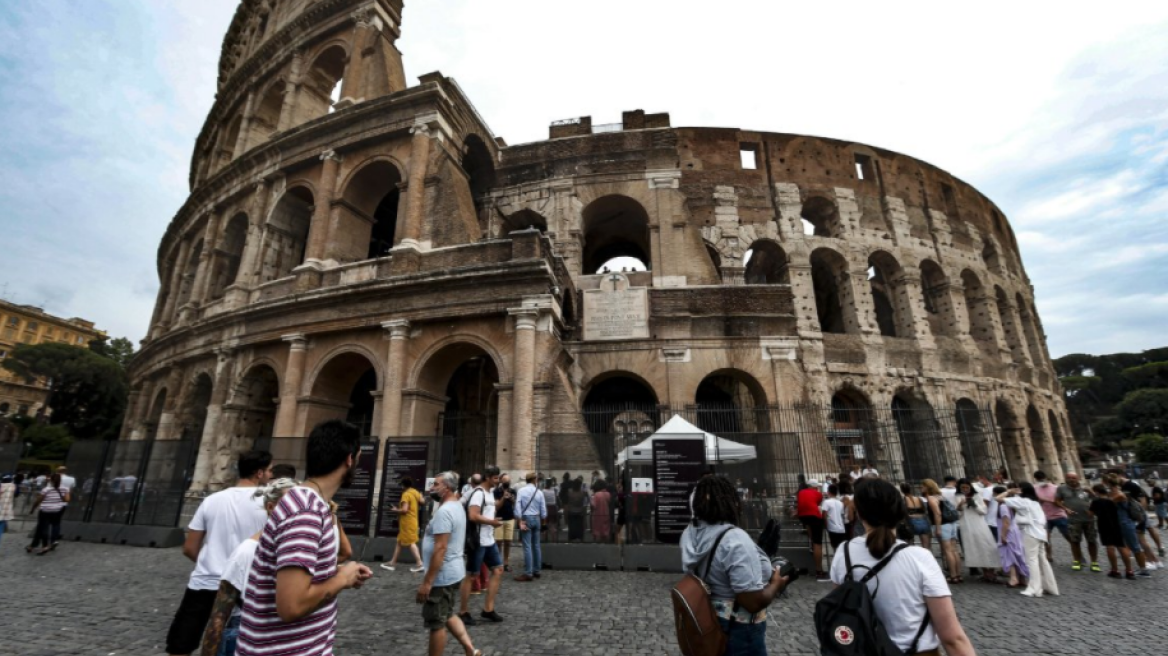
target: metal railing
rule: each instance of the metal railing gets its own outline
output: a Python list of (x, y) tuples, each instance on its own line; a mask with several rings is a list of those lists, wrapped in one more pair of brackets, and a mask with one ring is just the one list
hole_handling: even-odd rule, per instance
[(592, 126), (591, 130), (592, 134), (611, 133), (619, 132), (623, 131), (623, 123), (610, 123), (608, 124), (597, 124)]

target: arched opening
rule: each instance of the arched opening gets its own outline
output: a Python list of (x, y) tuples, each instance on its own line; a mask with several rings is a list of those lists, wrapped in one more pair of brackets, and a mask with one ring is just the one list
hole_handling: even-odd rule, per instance
[[(496, 185), (495, 163), (487, 146), (478, 136), (472, 134), (467, 137), (464, 146), (464, 154), (461, 164), (468, 177), (468, 183), (480, 226), (485, 225), (487, 217), (484, 210), (487, 206), (489, 192)], [(546, 221), (543, 229), (546, 230)]]
[[(876, 425), (874, 421), (871, 404), (863, 394), (855, 389), (847, 388), (840, 390), (833, 395), (831, 401), (831, 421), (827, 436), (839, 467), (839, 472), (850, 472), (853, 466), (863, 467), (876, 464), (875, 459), (878, 454), (868, 452), (873, 448)], [(883, 474), (890, 475), (891, 471)]]
[(491, 356), (479, 346), (467, 343), (455, 343), (443, 348), (429, 358), (421, 371), (417, 387), (426, 394), (416, 396), (414, 402), (415, 429), (423, 434), (430, 430), (442, 437), (442, 465), (467, 475), (497, 461), (496, 449), (499, 399), (497, 389), (500, 380), (497, 365)]
[(949, 294), (949, 285), (947, 277), (939, 265), (931, 260), (927, 259), (922, 261), (920, 265), (922, 298), (926, 321), (932, 334), (936, 336), (956, 336), (956, 320), (952, 303)]
[(1009, 475), (1013, 477), (1022, 475), (1026, 468), (1025, 448), (1022, 440), (1023, 434), (1017, 415), (1009, 404), (1004, 399), (1000, 399), (995, 403), (994, 414), (995, 420), (1001, 439)]
[(156, 438), (159, 425), (167, 403), (168, 395), (168, 390), (164, 387), (156, 393), (145, 423), (145, 427), (146, 439), (151, 440)]
[[(357, 214), (347, 224), (354, 243), (360, 244), (368, 242), (363, 254), (354, 254), (355, 258), (362, 256), (371, 259), (384, 256), (395, 245), (400, 195), (401, 171), (389, 161), (380, 160), (368, 164), (352, 177), (343, 194), (347, 212)], [(370, 233), (367, 239), (359, 233), (366, 230)]]
[(961, 444), (961, 451), (966, 468), (965, 475), (971, 477), (980, 474), (989, 475), (1004, 465), (993, 433), (984, 420), (982, 412), (971, 399), (963, 398), (957, 401), (955, 408), (955, 422)]
[(340, 100), (340, 91), (346, 68), (348, 55), (340, 45), (334, 45), (323, 52), (315, 59), (308, 72), (303, 78), (298, 98), (297, 118), (296, 125), (325, 116), (334, 110), (334, 104)]
[[(720, 283), (725, 283), (725, 279), (722, 268), (722, 260), (721, 255), (713, 245), (708, 242), (703, 242), (707, 254), (714, 268), (717, 278)], [(748, 251), (747, 257), (749, 257), (749, 253)]]
[(1019, 292), (1015, 298), (1015, 304), (1018, 311), (1022, 330), (1025, 336), (1029, 354), (1032, 362), (1036, 367), (1041, 366), (1044, 361), (1042, 347), (1039, 335), (1037, 331), (1035, 318), (1030, 311), (1030, 307)]
[(755, 241), (745, 257), (745, 284), (790, 284), (789, 273), (789, 262), (785, 251), (774, 241), (765, 239)]
[(217, 155), (217, 161), (216, 170), (221, 169), (232, 161), (235, 156), (235, 151), (239, 138), (242, 122), (242, 114), (235, 116), (229, 124), (227, 130), (220, 134), (220, 138)]
[[(593, 201), (583, 211), (584, 238), (583, 253), (583, 273), (589, 275), (603, 272), (604, 266), (610, 266), (610, 270), (618, 270), (614, 266), (629, 268), (639, 265), (635, 270), (647, 270), (651, 269), (649, 234), (649, 218), (644, 208), (636, 201), (625, 196), (609, 195)], [(631, 258), (634, 262), (613, 265), (609, 264), (615, 258)]]
[(1053, 410), (1049, 410), (1047, 414), (1047, 420), (1053, 443), (1056, 461), (1060, 463), (1064, 473), (1076, 470), (1075, 461), (1075, 454), (1072, 445), (1065, 439), (1061, 424)]
[(857, 326), (845, 320), (845, 303), (851, 304), (851, 300), (848, 267), (846, 260), (838, 253), (829, 249), (817, 249), (810, 256), (812, 277), (818, 321), (822, 332), (840, 334), (857, 331)]
[(268, 365), (261, 364), (251, 367), (235, 388), (229, 409), (238, 416), (233, 433), (239, 444), (253, 443), (256, 439), (273, 437), (275, 419), (280, 392), (277, 373)]
[(995, 303), (999, 321), (1002, 327), (1004, 337), (1012, 353), (1014, 362), (1024, 362), (1024, 351), (1014, 318), (1014, 309), (1010, 307), (1009, 299), (1004, 290), (999, 286), (995, 286)]
[(986, 238), (983, 245), (982, 256), (984, 262), (989, 270), (996, 272), (1000, 271), (1001, 267), (1001, 261), (997, 250), (990, 238)]
[(249, 218), (243, 213), (234, 216), (228, 223), (221, 239), (215, 255), (215, 262), (213, 278), (211, 289), (213, 298), (222, 298), (227, 287), (235, 283), (238, 275), (247, 237)]
[(882, 251), (876, 251), (868, 258), (868, 279), (870, 292), (873, 300), (876, 322), (882, 335), (888, 337), (912, 337), (911, 325), (906, 325), (905, 314), (900, 307), (902, 292), (900, 287), (903, 283), (901, 277), (902, 269), (898, 262), (889, 253)]
[(1042, 418), (1041, 414), (1034, 405), (1030, 404), (1027, 409), (1026, 415), (1027, 425), (1030, 435), (1031, 444), (1036, 459), (1038, 469), (1046, 470), (1054, 466), (1058, 466), (1058, 460), (1057, 453), (1053, 452)]
[(757, 380), (741, 371), (727, 369), (714, 372), (704, 378), (698, 386), (695, 396), (695, 424), (707, 432), (718, 434), (765, 432), (768, 428), (765, 393)]
[(248, 147), (254, 147), (267, 141), (278, 131), (280, 118), (284, 102), (285, 84), (283, 80), (276, 80), (267, 88), (255, 109), (249, 124), (249, 130)]
[(183, 406), (180, 420), (181, 440), (191, 440), (198, 443), (202, 438), (206, 423), (208, 408), (212, 399), (213, 382), (209, 374), (203, 373), (196, 378)]
[(291, 275), (293, 269), (303, 263), (305, 255), (314, 206), (314, 200), (311, 192), (306, 187), (294, 187), (283, 194), (273, 210), (268, 221), (267, 240), (264, 257), (262, 281), (266, 282), (279, 279)]
[(180, 288), (177, 300), (176, 308), (181, 308), (192, 300), (193, 292), (198, 269), (202, 254), (203, 244), (203, 239), (198, 239), (190, 250), (187, 260), (184, 264), (184, 272), (180, 280)]
[(823, 197), (813, 196), (804, 201), (801, 211), (801, 217), (805, 236), (836, 237), (840, 236), (840, 224), (838, 210), (834, 202)]
[(980, 280), (971, 270), (965, 269), (961, 275), (964, 298), (970, 326), (970, 335), (976, 340), (985, 344), (992, 344), (995, 340), (995, 333), (991, 312), (997, 310), (991, 310), (987, 292)]
[(0, 416), (5, 416), (9, 413), (11, 405), (7, 402), (2, 402), (4, 403), (0, 403)]
[(1004, 234), (1002, 219), (997, 211), (991, 210), (991, 214), (993, 226), (995, 231), (999, 234)]
[(910, 391), (900, 391), (894, 397), (891, 404), (892, 416), (900, 442), (904, 461), (904, 471), (907, 480), (918, 481), (926, 477), (941, 481), (944, 476), (963, 469), (960, 459), (959, 445), (953, 444), (940, 433), (938, 422), (931, 404), (922, 396)]
[(374, 434), (373, 414), (374, 404), (373, 393), (379, 389), (376, 368), (365, 355), (354, 352), (345, 352), (337, 355), (330, 359), (320, 371), (313, 383), (310, 398), (300, 403), (307, 408), (306, 426), (310, 427), (328, 419), (342, 419), (359, 427), (364, 437)]
[(594, 382), (586, 394), (582, 409), (589, 432), (594, 435), (617, 434), (649, 436), (659, 425), (657, 396), (647, 382), (632, 374), (624, 372), (610, 372)]
[(542, 233), (546, 233), (548, 229), (547, 221), (545, 217), (534, 211), (527, 209), (523, 209), (503, 218), (501, 225), (501, 237), (513, 232), (535, 228)]

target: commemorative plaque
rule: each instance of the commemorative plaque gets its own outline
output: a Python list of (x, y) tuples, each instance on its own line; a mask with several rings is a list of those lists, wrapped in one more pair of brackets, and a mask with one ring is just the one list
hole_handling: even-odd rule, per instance
[(594, 341), (628, 339), (640, 339), (650, 337), (649, 326), (648, 296), (646, 288), (629, 288), (627, 277), (614, 273), (604, 276), (599, 290), (588, 290), (584, 292), (583, 307), (583, 332), (585, 341)]

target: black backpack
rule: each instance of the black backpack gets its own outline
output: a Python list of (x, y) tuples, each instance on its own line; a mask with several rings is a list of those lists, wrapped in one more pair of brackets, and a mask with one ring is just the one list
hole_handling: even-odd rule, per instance
[[(484, 508), (486, 499), (486, 492), (476, 486), (471, 492), (464, 504), (464, 511), (466, 514), (466, 531), (464, 545), (464, 556), (468, 561), (474, 557), (477, 550), (481, 543), (480, 531), (481, 525), (471, 521), (469, 510), (470, 504), (476, 492), (483, 492), (484, 498)], [(480, 507), (480, 512), (482, 511), (482, 507)]]
[[(909, 650), (903, 653), (891, 639), (876, 614), (873, 602), (876, 593), (869, 593), (867, 585), (897, 554), (909, 546), (903, 543), (896, 545), (888, 555), (870, 568), (863, 565), (853, 566), (850, 557), (849, 542), (844, 542), (843, 546), (845, 554), (846, 576), (844, 582), (817, 602), (814, 614), (815, 627), (820, 644), (820, 656), (901, 656), (906, 653), (911, 654), (917, 652), (917, 645), (930, 620), (927, 612)], [(852, 570), (861, 568), (869, 570), (859, 581), (855, 580)], [(876, 591), (880, 588), (878, 579)]]

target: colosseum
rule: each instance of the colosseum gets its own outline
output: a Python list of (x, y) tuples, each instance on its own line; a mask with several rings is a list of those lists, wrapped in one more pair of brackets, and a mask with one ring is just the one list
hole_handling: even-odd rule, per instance
[(466, 472), (492, 461), (507, 470), (610, 471), (622, 452), (677, 415), (714, 434), (757, 447), (752, 477), (837, 472), (865, 464), (895, 479), (980, 473), (1003, 467), (1020, 476), (1040, 467), (1058, 478), (1079, 460), (1015, 236), (1002, 210), (974, 188), (933, 165), (881, 148), (827, 138), (729, 128), (674, 127), (667, 113), (624, 112), (619, 124), (596, 124), (589, 116), (552, 122), (545, 141), (511, 146), (494, 134), (454, 80), (434, 71), (408, 87), (397, 42), (402, 28), (402, 0), (242, 0), (223, 44), (216, 99), (193, 151), (189, 198), (170, 223), (157, 253), (161, 287), (147, 336), (135, 361), (123, 440), (188, 441), (197, 455), (191, 490), (212, 491), (230, 478), (232, 454), (253, 444), (292, 443), (325, 418), (347, 418), (379, 441), (427, 438), (438, 444), (435, 465)]

